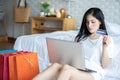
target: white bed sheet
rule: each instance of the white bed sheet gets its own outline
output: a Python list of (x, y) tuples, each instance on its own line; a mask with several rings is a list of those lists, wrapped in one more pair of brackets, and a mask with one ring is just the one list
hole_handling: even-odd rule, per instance
[(17, 50), (21, 50), (30, 51), (37, 52), (38, 54), (39, 63), (40, 65), (39, 64), (40, 68), (40, 71), (44, 70), (49, 64), (48, 55), (46, 43), (46, 37), (54, 38), (64, 40), (73, 40), (75, 35), (77, 34), (77, 31), (58, 31), (56, 32), (49, 33), (41, 34), (27, 35), (18, 37), (16, 41), (15, 42), (14, 49)]
[[(79, 31), (56, 31), (56, 32), (41, 34), (27, 35), (18, 37), (16, 41), (15, 42), (14, 49), (17, 50), (24, 50), (31, 51), (39, 53), (38, 54), (39, 63), (40, 71), (43, 71), (45, 68), (49, 66), (49, 62), (47, 49), (46, 42), (46, 37), (54, 38), (64, 40), (68, 40), (73, 41), (75, 37), (78, 32)], [(115, 45), (116, 49), (115, 47), (115, 56), (112, 61), (112, 62), (109, 67), (106, 71), (107, 72), (104, 78), (104, 80), (120, 80), (120, 64), (119, 59), (120, 61), (120, 53), (119, 49), (120, 45), (120, 36), (118, 34), (112, 33), (113, 32), (108, 30), (109, 35), (113, 38)], [(118, 29), (117, 30), (118, 32)]]

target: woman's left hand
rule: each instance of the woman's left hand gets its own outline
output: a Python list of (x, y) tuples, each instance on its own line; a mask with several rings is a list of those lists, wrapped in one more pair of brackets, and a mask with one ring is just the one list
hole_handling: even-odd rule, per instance
[(110, 43), (110, 37), (106, 35), (104, 35), (103, 42), (103, 47), (107, 47)]

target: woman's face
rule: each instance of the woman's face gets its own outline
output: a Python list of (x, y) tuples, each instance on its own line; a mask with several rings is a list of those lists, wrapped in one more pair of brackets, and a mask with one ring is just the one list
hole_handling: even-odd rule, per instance
[(91, 34), (96, 33), (97, 30), (99, 29), (101, 22), (93, 16), (92, 15), (88, 15), (86, 19), (86, 25), (88, 30)]

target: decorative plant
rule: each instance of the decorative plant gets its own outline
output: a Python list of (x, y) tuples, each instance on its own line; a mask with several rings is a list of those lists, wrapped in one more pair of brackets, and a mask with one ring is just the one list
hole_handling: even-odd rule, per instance
[(47, 12), (48, 10), (49, 5), (50, 7), (50, 2), (48, 1), (46, 2), (42, 2), (40, 3), (43, 8), (44, 12)]

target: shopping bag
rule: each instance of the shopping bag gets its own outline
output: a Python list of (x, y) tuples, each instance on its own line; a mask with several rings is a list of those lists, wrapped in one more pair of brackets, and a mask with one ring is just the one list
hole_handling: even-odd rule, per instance
[(3, 74), (4, 62), (4, 56), (0, 55), (0, 80), (3, 80)]
[(9, 49), (5, 50), (0, 50), (0, 54), (10, 53), (15, 52), (17, 52), (17, 50), (12, 49)]
[(38, 58), (37, 53), (31, 52), (29, 52), (25, 54), (21, 54), (12, 56), (9, 57), (9, 80), (32, 80), (32, 78), (36, 76), (39, 72), (38, 62)]
[(0, 54), (0, 80), (9, 80), (9, 72), (8, 61), (8, 57), (14, 55), (16, 55), (16, 53), (8, 53), (4, 54)]
[(18, 5), (16, 6), (14, 6), (14, 21), (17, 22), (29, 22), (30, 13), (31, 11), (31, 7), (29, 6), (27, 6), (26, 0), (25, 1), (25, 6), (20, 6), (20, 4), (21, 0), (19, 0)]

